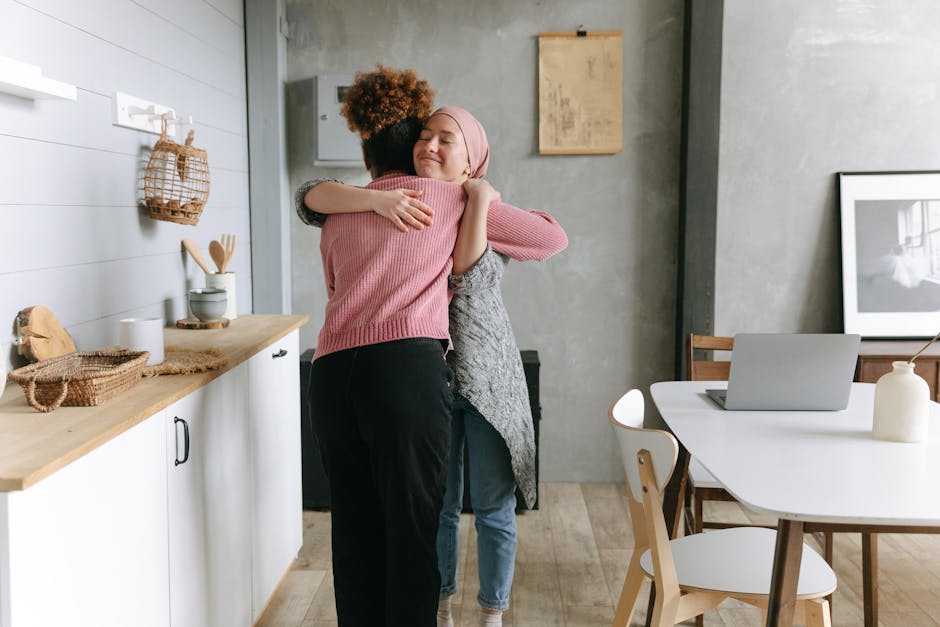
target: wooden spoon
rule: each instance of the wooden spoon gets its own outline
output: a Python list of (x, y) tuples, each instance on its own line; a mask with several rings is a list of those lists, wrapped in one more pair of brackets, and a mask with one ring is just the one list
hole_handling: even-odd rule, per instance
[(190, 239), (183, 239), (182, 242), (184, 247), (189, 253), (197, 264), (207, 274), (211, 273), (210, 272), (207, 265), (196, 243)]
[(216, 263), (219, 273), (223, 273), (225, 271), (225, 267), (227, 263), (227, 258), (225, 250), (220, 242), (216, 240), (212, 240), (209, 244), (209, 253), (214, 262)]

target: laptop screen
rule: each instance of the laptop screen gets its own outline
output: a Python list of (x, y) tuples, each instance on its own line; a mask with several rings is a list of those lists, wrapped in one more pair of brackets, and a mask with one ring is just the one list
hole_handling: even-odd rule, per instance
[(744, 333), (736, 335), (731, 358), (731, 367), (725, 409), (776, 410), (842, 410), (847, 405), (855, 370), (861, 338), (856, 334), (755, 334)]

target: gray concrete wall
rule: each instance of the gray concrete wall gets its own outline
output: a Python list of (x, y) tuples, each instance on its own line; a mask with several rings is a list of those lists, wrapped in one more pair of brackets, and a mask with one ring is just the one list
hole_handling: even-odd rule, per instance
[[(511, 264), (504, 281), (504, 295), (521, 349), (538, 349), (542, 365), (541, 471), (543, 480), (615, 480), (623, 476), (606, 416), (609, 403), (627, 388), (673, 377), (675, 274), (682, 24), (680, 0), (603, 0), (576, 4), (563, 0), (487, 0), (443, 5), (425, 0), (382, 3), (366, 0), (289, 0), (287, 10), (291, 32), (287, 56), (289, 81), (299, 81), (323, 73), (371, 69), (376, 63), (413, 68), (438, 90), (437, 104), (459, 104), (474, 112), (486, 126), (492, 143), (489, 179), (510, 203), (549, 211), (567, 228), (570, 249), (545, 263)], [(544, 31), (574, 30), (581, 23), (588, 29), (624, 29), (624, 151), (614, 156), (538, 156), (537, 151), (537, 33)], [(292, 230), (293, 311), (310, 313), (312, 320), (301, 339), (304, 347), (314, 346), (325, 302), (317, 232), (295, 221)], [(296, 138), (309, 134), (309, 127), (292, 122), (289, 164), (292, 188), (307, 178), (329, 175), (363, 184), (364, 172), (314, 168), (312, 151)], [(304, 108), (304, 102), (293, 102), (295, 110)]]
[(754, 2), (750, 0), (724, 0), (724, 13), (716, 257), (715, 331), (724, 334), (745, 331), (840, 331), (842, 327), (839, 222), (835, 173), (841, 171), (921, 170), (940, 169), (940, 116), (938, 112), (940, 3), (928, 0), (867, 0)]

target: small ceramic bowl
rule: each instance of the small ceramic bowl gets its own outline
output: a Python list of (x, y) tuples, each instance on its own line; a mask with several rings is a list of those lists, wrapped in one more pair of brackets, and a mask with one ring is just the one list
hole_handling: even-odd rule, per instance
[(189, 290), (189, 306), (193, 316), (203, 322), (218, 321), (227, 308), (227, 295), (226, 290), (210, 288), (198, 288)]

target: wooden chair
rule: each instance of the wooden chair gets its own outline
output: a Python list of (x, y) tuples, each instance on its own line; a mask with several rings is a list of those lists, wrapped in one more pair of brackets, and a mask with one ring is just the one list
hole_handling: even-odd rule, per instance
[[(713, 522), (706, 523), (703, 515), (704, 501), (735, 501), (734, 497), (729, 494), (724, 488), (693, 456), (689, 463), (686, 494), (685, 528), (687, 534), (700, 533), (706, 528), (725, 528), (733, 525), (725, 523)], [(731, 361), (697, 358), (696, 350), (729, 351), (733, 350), (733, 337), (726, 337), (689, 334), (686, 343), (686, 379), (691, 381), (704, 380), (728, 381)]]
[[(657, 592), (650, 624), (656, 627), (674, 625), (715, 607), (727, 598), (733, 598), (760, 608), (765, 618), (777, 533), (768, 529), (754, 527), (731, 528), (669, 540), (662, 509), (661, 492), (674, 471), (678, 450), (676, 439), (666, 431), (642, 428), (645, 403), (641, 392), (635, 389), (626, 393), (610, 407), (609, 417), (619, 441), (626, 480), (631, 522), (634, 530), (634, 548), (612, 626), (625, 627), (629, 624), (644, 580), (648, 578), (654, 582)], [(836, 588), (836, 575), (817, 553), (804, 544), (797, 593), (796, 613), (808, 627), (829, 627), (831, 623), (829, 604), (824, 598)]]

